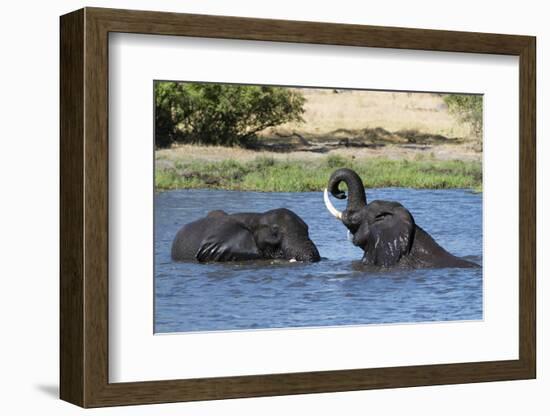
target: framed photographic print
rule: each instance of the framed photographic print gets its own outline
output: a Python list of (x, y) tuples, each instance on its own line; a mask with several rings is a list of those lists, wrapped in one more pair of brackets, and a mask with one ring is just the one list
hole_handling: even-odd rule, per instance
[(536, 373), (535, 294), (535, 37), (89, 8), (61, 16), (61, 399), (86, 407), (341, 391), (535, 378)]

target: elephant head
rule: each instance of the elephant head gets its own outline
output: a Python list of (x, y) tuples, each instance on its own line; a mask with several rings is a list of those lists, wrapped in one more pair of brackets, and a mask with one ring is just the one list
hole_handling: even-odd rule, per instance
[(268, 211), (264, 213), (254, 215), (248, 214), (234, 214), (234, 217), (241, 219), (253, 233), (253, 237), (257, 247), (263, 258), (286, 259), (307, 262), (315, 262), (320, 260), (320, 255), (315, 245), (309, 237), (308, 226), (299, 216), (290, 210), (283, 208)]
[[(352, 235), (352, 243), (364, 250), (363, 262), (367, 264), (386, 267), (396, 265), (402, 258), (410, 253), (416, 229), (414, 220), (410, 212), (399, 203), (388, 201), (374, 201), (368, 204), (362, 180), (353, 170), (344, 168), (334, 171), (329, 180), (328, 187), (325, 191), (324, 198), (327, 209), (344, 224)], [(328, 193), (339, 199), (346, 199), (346, 193), (338, 188), (343, 181), (346, 185), (348, 202), (345, 209), (342, 213), (336, 209), (330, 201)]]

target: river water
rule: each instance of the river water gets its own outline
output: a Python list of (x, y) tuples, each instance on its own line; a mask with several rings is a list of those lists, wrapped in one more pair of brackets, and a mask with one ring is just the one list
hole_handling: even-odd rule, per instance
[[(379, 324), (482, 319), (482, 269), (434, 269), (367, 272), (357, 266), (363, 252), (347, 240), (345, 227), (331, 216), (325, 209), (321, 192), (294, 193), (269, 193), (214, 190), (177, 190), (155, 194), (155, 333), (249, 329)], [(182, 225), (206, 215), (209, 210), (222, 209), (229, 213), (240, 212), (261, 212), (280, 207), (291, 209), (303, 218), (309, 226), (310, 235), (324, 260), (313, 264), (279, 262), (198, 264), (173, 262), (170, 258), (171, 241)], [(367, 189), (368, 201), (377, 199), (399, 201), (412, 212), (416, 222), (450, 252), (481, 264), (482, 258), (482, 195), (465, 190), (417, 190), (402, 188)], [(342, 210), (346, 202), (332, 199), (335, 206)]]

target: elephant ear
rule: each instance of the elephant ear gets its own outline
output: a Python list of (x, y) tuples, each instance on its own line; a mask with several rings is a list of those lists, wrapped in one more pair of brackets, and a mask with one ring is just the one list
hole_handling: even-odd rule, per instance
[(415, 227), (415, 223), (413, 218), (409, 211), (400, 205), (399, 207), (386, 211), (383, 210), (377, 213), (372, 223), (362, 225), (369, 227), (366, 231), (366, 245), (364, 245), (364, 261), (368, 264), (386, 267), (390, 267), (396, 265), (403, 256), (407, 255), (410, 251), (414, 237)]
[(233, 221), (224, 221), (217, 226), (212, 232), (207, 234), (201, 243), (199, 248), (195, 256), (199, 262), (226, 261), (236, 261), (260, 259), (261, 255), (257, 247), (252, 233), (240, 223)]

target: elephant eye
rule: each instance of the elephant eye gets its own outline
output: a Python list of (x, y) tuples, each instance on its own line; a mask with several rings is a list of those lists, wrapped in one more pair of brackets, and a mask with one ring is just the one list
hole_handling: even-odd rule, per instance
[(352, 224), (360, 224), (361, 222), (361, 217), (360, 213), (356, 212), (352, 212), (348, 214), (348, 221)]

